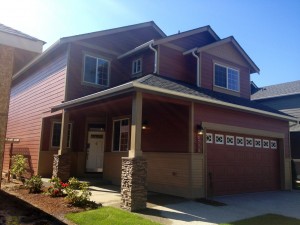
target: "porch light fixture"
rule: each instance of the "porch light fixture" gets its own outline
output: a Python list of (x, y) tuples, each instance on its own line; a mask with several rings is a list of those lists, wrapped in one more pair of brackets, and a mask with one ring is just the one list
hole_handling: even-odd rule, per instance
[(144, 120), (142, 123), (142, 129), (145, 130), (149, 128), (148, 125), (148, 121)]
[(204, 130), (202, 126), (202, 123), (201, 123), (197, 125), (196, 126), (197, 134), (202, 135)]

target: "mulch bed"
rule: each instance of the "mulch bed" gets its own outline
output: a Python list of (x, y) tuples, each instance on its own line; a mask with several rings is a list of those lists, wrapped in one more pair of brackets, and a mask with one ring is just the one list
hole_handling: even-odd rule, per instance
[(29, 194), (28, 190), (23, 188), (21, 183), (17, 181), (13, 181), (9, 183), (2, 181), (0, 193), (0, 224), (32, 224), (36, 225), (49, 224), (74, 224), (64, 218), (64, 215), (68, 213), (84, 211), (85, 209), (80, 208), (72, 206), (62, 197), (53, 198), (43, 193), (35, 194)]

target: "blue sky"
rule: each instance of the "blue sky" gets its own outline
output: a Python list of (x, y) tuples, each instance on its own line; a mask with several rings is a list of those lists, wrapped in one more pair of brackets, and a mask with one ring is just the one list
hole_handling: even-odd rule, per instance
[(210, 25), (219, 36), (223, 38), (233, 35), (248, 54), (261, 70), (260, 74), (253, 74), (251, 78), (258, 86), (263, 86), (292, 81), (300, 79), (300, 72), (294, 69), (300, 62), (300, 0), (294, 0), (195, 0), (186, 0), (182, 1), (172, 0), (118, 0), (25, 0), (0, 0), (0, 22), (47, 42), (44, 50), (60, 38), (85, 33), (134, 24), (153, 20), (167, 35), (185, 31), (203, 26)]

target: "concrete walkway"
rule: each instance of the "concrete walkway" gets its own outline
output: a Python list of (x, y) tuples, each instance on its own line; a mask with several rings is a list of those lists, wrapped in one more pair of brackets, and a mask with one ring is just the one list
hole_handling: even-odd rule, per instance
[[(270, 213), (283, 215), (300, 219), (300, 191), (287, 192), (281, 191), (276, 192), (269, 192), (217, 197), (213, 200), (227, 204), (224, 206), (214, 206), (203, 204), (198, 202), (175, 197), (152, 193), (148, 197), (149, 200), (147, 205), (148, 209), (139, 213), (141, 215), (165, 224), (179, 225), (192, 224), (203, 225), (224, 223), (234, 221), (265, 214)], [(105, 185), (101, 187), (92, 186), (90, 187), (92, 192), (91, 200), (101, 203), (105, 206), (112, 206), (119, 207), (121, 198), (120, 193), (120, 188), (112, 185)]]

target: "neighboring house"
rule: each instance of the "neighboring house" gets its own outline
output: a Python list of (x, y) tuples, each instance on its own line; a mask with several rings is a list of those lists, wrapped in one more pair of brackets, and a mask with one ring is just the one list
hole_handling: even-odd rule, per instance
[[(103, 172), (103, 177), (115, 184), (121, 184), (122, 157), (139, 159), (144, 158), (147, 163), (147, 182), (148, 190), (191, 198), (283, 189), (291, 189), (289, 130), (289, 121), (294, 120), (290, 116), (266, 106), (250, 101), (250, 74), (259, 72), (259, 69), (233, 37), (222, 39), (208, 26), (203, 27), (169, 36), (165, 35), (153, 21), (124, 27), (69, 37), (62, 38), (41, 55), (13, 76), (8, 127), (8, 135), (20, 137), (22, 141), (17, 147), (26, 149), (30, 152), (35, 172), (45, 176), (51, 176), (54, 158), (55, 175), (59, 172), (61, 176), (84, 176), (88, 172)], [(123, 179), (126, 174), (123, 169)]]
[[(39, 55), (42, 51), (43, 46), (44, 42), (37, 39), (0, 23), (0, 94), (0, 154), (0, 168), (2, 168), (2, 155), (4, 148), (4, 143), (6, 135), (6, 130), (8, 111), (10, 91), (11, 85), (12, 75), (18, 71), (22, 68), (34, 58)], [(2, 176), (2, 169), (0, 169), (0, 173)], [(17, 138), (16, 136), (13, 137)]]
[(255, 101), (263, 104), (295, 117), (299, 122), (294, 122), (290, 124), (290, 135), (291, 155), (293, 159), (300, 159), (300, 99), (300, 81), (296, 81), (290, 82), (258, 88), (259, 87), (254, 87), (253, 92), (250, 98)]

